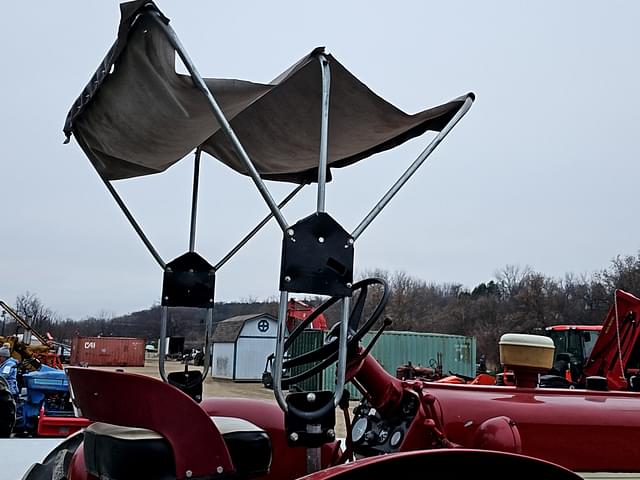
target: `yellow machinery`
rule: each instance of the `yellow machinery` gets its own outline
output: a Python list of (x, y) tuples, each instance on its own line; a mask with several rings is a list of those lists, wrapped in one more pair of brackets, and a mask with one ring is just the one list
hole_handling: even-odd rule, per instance
[(7, 344), (14, 358), (25, 363), (25, 367), (29, 370), (37, 370), (40, 364), (44, 364), (56, 368), (62, 368), (59, 357), (53, 350), (53, 342), (31, 327), (28, 322), (21, 317), (14, 309), (0, 299), (0, 307), (9, 314), (24, 331), (29, 333), (35, 337), (40, 341), (41, 345), (35, 345), (22, 341), (16, 336), (0, 337), (0, 345)]

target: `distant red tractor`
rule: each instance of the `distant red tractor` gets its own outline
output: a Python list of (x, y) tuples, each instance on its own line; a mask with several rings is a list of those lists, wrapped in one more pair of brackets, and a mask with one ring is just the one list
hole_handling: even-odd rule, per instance
[(622, 290), (616, 290), (614, 304), (609, 311), (602, 325), (557, 325), (546, 328), (546, 335), (552, 338), (555, 346), (555, 359), (554, 372), (573, 383), (584, 386), (589, 378), (602, 377), (606, 382), (600, 380), (603, 386), (612, 390), (640, 390), (640, 333), (637, 322), (640, 311), (640, 299)]
[[(291, 333), (312, 314), (315, 308), (306, 303), (292, 298), (287, 302), (287, 314), (286, 319), (287, 331)], [(262, 383), (265, 388), (273, 389), (273, 381), (272, 370), (275, 353), (268, 356), (266, 360), (265, 369), (262, 375)], [(322, 313), (314, 316), (310, 323), (306, 328), (313, 330), (327, 331), (328, 329), (326, 318)]]
[(577, 381), (583, 376), (583, 371), (585, 363), (591, 352), (602, 329), (602, 325), (555, 325), (545, 328), (545, 334), (553, 340), (555, 347), (555, 357), (554, 372), (563, 377), (570, 382)]
[[(287, 328), (289, 332), (292, 332), (298, 324), (302, 323), (313, 311), (314, 307), (303, 302), (292, 298), (289, 301), (287, 307)], [(326, 331), (328, 328), (326, 319), (324, 315), (320, 315), (312, 321), (308, 328), (322, 330)]]

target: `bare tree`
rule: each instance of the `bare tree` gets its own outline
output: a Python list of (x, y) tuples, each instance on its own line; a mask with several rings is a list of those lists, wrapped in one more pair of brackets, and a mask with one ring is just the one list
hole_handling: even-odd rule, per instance
[(502, 293), (507, 296), (513, 296), (519, 291), (527, 277), (533, 273), (533, 272), (530, 266), (521, 267), (517, 265), (510, 264), (505, 266), (500, 270), (496, 271), (494, 275), (500, 287)]
[(57, 315), (49, 308), (44, 305), (35, 293), (33, 293), (28, 291), (17, 296), (16, 301), (16, 309), (17, 313), (30, 323), (31, 326), (36, 330), (44, 333), (50, 329), (51, 325), (57, 321)]

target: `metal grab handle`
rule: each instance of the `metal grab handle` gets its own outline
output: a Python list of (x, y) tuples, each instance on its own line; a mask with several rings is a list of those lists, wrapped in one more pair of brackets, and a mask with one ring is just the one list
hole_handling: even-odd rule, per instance
[(336, 386), (331, 400), (324, 405), (311, 412), (305, 412), (287, 404), (282, 388), (282, 379), (284, 356), (284, 346), (286, 339), (286, 318), (288, 298), (288, 292), (281, 291), (278, 320), (278, 332), (275, 356), (272, 370), (274, 393), (277, 401), (281, 409), (286, 413), (292, 413), (300, 418), (310, 421), (320, 418), (331, 409), (338, 406), (344, 391), (346, 371), (347, 347), (350, 298), (345, 296), (342, 300), (340, 322), (340, 331), (338, 355), (338, 363), (336, 373)]
[[(205, 347), (204, 352), (205, 356), (204, 363), (204, 367), (202, 373), (202, 378), (186, 385), (187, 389), (199, 383), (203, 383), (209, 371), (210, 367), (212, 352), (212, 337), (213, 315), (213, 309), (209, 308), (207, 311), (207, 315), (205, 339)], [(161, 322), (159, 348), (159, 372), (162, 379), (165, 383), (169, 383), (166, 372), (165, 365), (166, 337), (168, 314), (168, 306), (163, 306), (161, 312)]]

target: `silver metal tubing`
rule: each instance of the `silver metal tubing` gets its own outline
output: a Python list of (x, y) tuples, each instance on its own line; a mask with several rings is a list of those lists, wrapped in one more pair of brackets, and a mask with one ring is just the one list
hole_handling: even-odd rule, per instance
[(212, 353), (212, 347), (213, 313), (213, 308), (208, 308), (207, 311), (206, 330), (205, 337), (204, 360), (204, 364), (202, 376), (202, 381), (204, 382), (208, 373), (210, 368), (210, 364)]
[(329, 111), (330, 77), (330, 68), (328, 60), (325, 55), (320, 55), (319, 59), (321, 67), (322, 77), (322, 107), (319, 162), (318, 170), (317, 203), (317, 213), (325, 212), (326, 184), (326, 178), (328, 159), (328, 133)]
[(213, 113), (221, 128), (241, 160), (255, 184), (277, 221), (283, 231), (286, 231), (288, 225), (286, 220), (277, 206), (269, 191), (243, 147), (218, 104), (180, 41), (172, 27), (164, 22), (159, 15), (151, 15), (163, 30), (189, 72), (195, 85), (205, 96)]
[(424, 162), (451, 130), (466, 113), (470, 108), (473, 102), (472, 98), (467, 98), (462, 106), (454, 116), (432, 141), (412, 164), (408, 168), (390, 189), (365, 217), (352, 233), (353, 238), (357, 239), (402, 187)]
[[(278, 321), (278, 333), (276, 345), (276, 350), (272, 370), (274, 393), (277, 401), (282, 410), (287, 413), (289, 409), (283, 392), (281, 386), (283, 364), (284, 360), (284, 347), (286, 332), (286, 320), (287, 312), (288, 292), (282, 290), (280, 298)], [(340, 331), (338, 354), (338, 360), (336, 372), (336, 384), (333, 399), (334, 406), (338, 406), (343, 394), (345, 383), (347, 356), (347, 343), (350, 301), (350, 297), (344, 297), (341, 302)]]
[(336, 374), (336, 384), (334, 398), (334, 405), (337, 407), (342, 397), (344, 389), (345, 383), (347, 356), (347, 343), (350, 303), (351, 297), (345, 297), (342, 299), (341, 308), (339, 350), (338, 360)]
[(287, 316), (288, 291), (280, 291), (280, 298), (278, 320), (278, 330), (275, 356), (272, 369), (273, 385), (275, 397), (280, 407), (285, 413), (289, 411), (282, 388), (281, 382), (282, 380), (284, 356), (284, 346), (287, 328), (286, 324)]
[(158, 359), (159, 371), (161, 377), (164, 382), (168, 382), (165, 367), (166, 341), (167, 326), (168, 314), (168, 307), (164, 305), (161, 309), (161, 322), (159, 346), (159, 355)]
[(164, 261), (143, 231), (115, 189), (109, 181), (100, 176), (109, 191), (129, 222), (149, 251), (159, 265), (164, 270), (166, 266)]
[[(321, 447), (315, 447), (311, 448), (309, 446), (306, 451), (307, 475), (321, 470)], [(322, 432), (320, 424), (308, 424), (306, 429), (308, 433), (317, 435)]]
[[(217, 271), (225, 264), (254, 236), (264, 227), (273, 216), (271, 212), (253, 229), (231, 250), (214, 266), (214, 270)], [(305, 185), (299, 185), (278, 204), (278, 208), (283, 208)]]
[(202, 151), (200, 147), (198, 147), (195, 154), (194, 163), (193, 190), (192, 197), (191, 220), (190, 229), (189, 252), (195, 252), (196, 225), (197, 215), (198, 193), (199, 183), (199, 177), (201, 153)]

